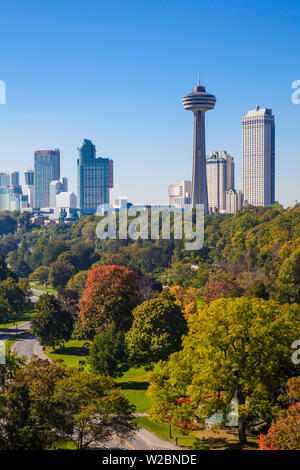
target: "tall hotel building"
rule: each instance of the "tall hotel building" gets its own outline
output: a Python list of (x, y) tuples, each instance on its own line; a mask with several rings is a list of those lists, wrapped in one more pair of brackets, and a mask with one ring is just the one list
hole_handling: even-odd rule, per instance
[(78, 148), (77, 173), (78, 197), (78, 205), (81, 215), (86, 214), (91, 214), (95, 213), (99, 205), (104, 204), (109, 204), (109, 189), (113, 187), (113, 161), (107, 158), (96, 157), (96, 147), (90, 140), (84, 139)]
[(206, 173), (207, 185), (208, 201), (209, 213), (226, 213), (226, 191), (234, 189), (234, 159), (225, 151), (221, 151), (219, 152), (211, 152), (206, 158)]
[(50, 207), (50, 185), (51, 181), (60, 179), (60, 152), (58, 148), (54, 150), (44, 150), (36, 151), (34, 155), (34, 207), (37, 209)]
[(274, 116), (271, 109), (262, 109), (258, 106), (253, 110), (249, 111), (242, 119), (243, 139), (242, 145), (243, 151), (243, 186), (244, 200), (249, 204), (256, 206), (266, 206), (275, 203), (275, 125)]

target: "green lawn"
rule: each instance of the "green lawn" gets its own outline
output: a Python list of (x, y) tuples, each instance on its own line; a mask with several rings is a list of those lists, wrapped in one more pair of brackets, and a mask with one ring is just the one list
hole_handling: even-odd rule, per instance
[(46, 348), (45, 351), (46, 354), (51, 360), (56, 359), (61, 359), (65, 362), (68, 367), (79, 367), (79, 361), (85, 361), (86, 363), (85, 367), (84, 367), (86, 371), (88, 371), (87, 358), (87, 350), (82, 346), (88, 341), (84, 340), (70, 340), (64, 344), (64, 347), (57, 347), (54, 352), (52, 348)]
[(32, 282), (30, 282), (30, 286), (34, 289), (45, 292), (55, 294), (57, 294), (57, 290), (54, 289), (50, 287), (47, 287), (43, 284), (39, 284)]
[(139, 368), (132, 368), (128, 371), (120, 378), (116, 379), (116, 381), (120, 386), (129, 402), (135, 405), (137, 413), (142, 413), (147, 412), (150, 407), (151, 403), (150, 398), (146, 394), (148, 386), (147, 377), (147, 373), (143, 367)]
[(2, 330), (1, 329), (8, 328), (14, 326), (14, 324), (19, 324), (24, 322), (29, 321), (34, 314), (35, 312), (34, 307), (35, 306), (31, 303), (24, 308), (24, 311), (18, 314), (8, 316), (8, 318), (6, 322), (4, 322), (0, 323), (0, 332)]

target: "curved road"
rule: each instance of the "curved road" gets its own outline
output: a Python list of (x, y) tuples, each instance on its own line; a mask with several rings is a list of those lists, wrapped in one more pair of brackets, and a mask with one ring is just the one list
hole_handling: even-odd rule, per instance
[[(115, 435), (113, 435), (110, 441), (105, 444), (104, 448), (134, 450), (180, 450), (181, 448), (167, 441), (161, 439), (152, 433), (143, 428), (139, 428), (137, 432), (135, 432), (132, 438), (127, 441)], [(17, 332), (19, 333), (28, 331), (28, 333), (14, 343), (11, 349), (16, 352), (18, 356), (26, 356), (26, 362), (29, 362), (33, 354), (38, 356), (43, 359), (49, 359), (45, 354), (42, 347), (38, 342), (35, 336), (29, 331), (31, 328), (30, 322), (25, 322), (18, 325)], [(5, 331), (1, 330), (2, 334), (0, 339), (6, 340), (12, 338), (16, 333), (16, 327), (4, 329)], [(45, 293), (32, 288), (33, 295), (32, 300), (33, 302), (37, 301), (39, 296)]]

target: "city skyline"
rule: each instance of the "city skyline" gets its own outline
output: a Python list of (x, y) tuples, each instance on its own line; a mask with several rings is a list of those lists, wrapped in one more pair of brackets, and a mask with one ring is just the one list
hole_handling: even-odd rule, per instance
[[(297, 137), (300, 107), (292, 103), (292, 82), (298, 78), (298, 62), (295, 58), (294, 46), (297, 42), (299, 27), (296, 20), (300, 10), (299, 2), (290, 2), (290, 8), (284, 11), (269, 0), (263, 3), (254, 0), (251, 8), (244, 4), (211, 2), (203, 9), (196, 1), (188, 1), (184, 5), (154, 2), (150, 7), (133, 1), (125, 6), (120, 2), (115, 3), (120, 13), (117, 19), (112, 15), (112, 7), (91, 2), (84, 7), (75, 1), (72, 10), (56, 1), (36, 6), (33, 14), (23, 6), (3, 5), (2, 10), (6, 20), (0, 33), (0, 39), (8, 46), (0, 50), (1, 70), (0, 79), (5, 82), (7, 91), (6, 105), (0, 105), (1, 138), (0, 147), (1, 171), (10, 173), (18, 168), (24, 185), (23, 173), (29, 168), (35, 150), (41, 148), (60, 148), (62, 159), (61, 173), (69, 178), (71, 190), (76, 192), (76, 144), (85, 137), (97, 143), (98, 153), (115, 161), (115, 188), (112, 193), (112, 199), (123, 193), (136, 202), (164, 202), (168, 199), (166, 188), (170, 182), (191, 179), (192, 130), (188, 113), (183, 113), (180, 96), (196, 82), (198, 70), (201, 70), (201, 80), (218, 96), (218, 105), (208, 118), (206, 134), (207, 153), (224, 148), (236, 159), (236, 187), (242, 187), (242, 149), (240, 121), (247, 111), (258, 105), (272, 108), (276, 118), (276, 156), (277, 168), (276, 199), (284, 205), (294, 205), (295, 199), (299, 200), (298, 179), (300, 168)], [(45, 21), (50, 22), (57, 31), (58, 35), (44, 35), (37, 43), (34, 25)], [(187, 8), (192, 8), (196, 23), (201, 18), (202, 29), (193, 31), (181, 21)], [(78, 63), (93, 62), (93, 73), (87, 73)], [(76, 28), (86, 30), (88, 24), (91, 35), (73, 35)], [(261, 43), (259, 31), (270, 31)], [(210, 19), (212, 14), (214, 19), (212, 36)], [(137, 172), (142, 174), (137, 182), (135, 177)], [(286, 164), (288, 157), (293, 173)], [(158, 183), (154, 192), (152, 180)], [(168, 35), (164, 33), (168, 23)]]

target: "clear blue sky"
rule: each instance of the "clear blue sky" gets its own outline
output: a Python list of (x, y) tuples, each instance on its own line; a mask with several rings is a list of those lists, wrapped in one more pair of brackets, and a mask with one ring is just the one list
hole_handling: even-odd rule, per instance
[(286, 205), (293, 205), (296, 199), (300, 200), (299, 180), (300, 168), (300, 106), (291, 103), (291, 82), (300, 78), (299, 60), (300, 0), (282, 2), (271, 0), (208, 0), (149, 0), (21, 1), (11, 0), (0, 5), (0, 79), (7, 83), (7, 105), (0, 105), (0, 171), (25, 170), (33, 166), (33, 154), (36, 149), (61, 148), (62, 176), (69, 176), (71, 189), (76, 191), (76, 169), (77, 147), (83, 138), (90, 138), (97, 146), (97, 155), (113, 158), (115, 167), (115, 186), (112, 198), (125, 194), (134, 202), (166, 202), (168, 183), (191, 178), (192, 156), (192, 113), (185, 111), (181, 103), (182, 96), (192, 91), (199, 70), (206, 89), (217, 96), (216, 110), (208, 112), (206, 121), (207, 151), (226, 149), (236, 158), (236, 188), (241, 187), (241, 118), (249, 110), (258, 105), (272, 108), (276, 119), (276, 199)]

